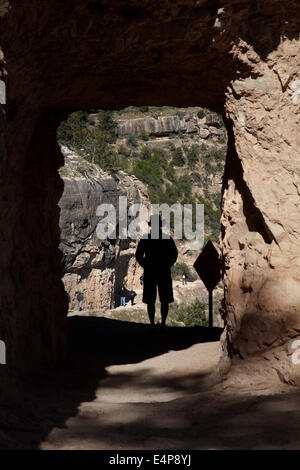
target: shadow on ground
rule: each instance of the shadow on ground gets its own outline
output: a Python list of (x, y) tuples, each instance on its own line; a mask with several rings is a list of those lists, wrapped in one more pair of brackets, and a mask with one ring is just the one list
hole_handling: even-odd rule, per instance
[[(199, 373), (165, 377), (161, 375), (149, 377), (142, 363), (137, 369), (131, 367), (146, 359), (156, 358), (164, 364), (165, 359), (158, 356), (171, 350), (181, 351), (198, 343), (206, 343), (218, 340), (222, 330), (201, 328), (171, 328), (165, 333), (151, 334), (146, 325), (122, 322), (115, 320), (91, 317), (71, 317), (69, 321), (70, 331), (68, 355), (60, 368), (32, 383), (24, 400), (13, 410), (0, 410), (0, 442), (3, 449), (134, 449), (138, 450), (155, 449), (171, 450), (214, 449), (300, 449), (300, 392), (295, 388), (287, 393), (263, 393), (249, 384), (247, 392), (240, 390), (227, 394), (222, 387), (199, 392), (199, 385), (203, 378)], [(129, 400), (125, 390), (133, 390), (142, 400)], [(164, 393), (176, 395), (177, 391), (183, 391), (179, 398), (164, 400)], [(106, 372), (109, 366), (117, 367), (117, 374)], [(121, 391), (115, 401), (113, 395), (119, 387)], [(204, 351), (214, 345), (203, 344)], [(152, 388), (156, 389), (151, 399)]]
[[(83, 402), (90, 402), (95, 399), (97, 389), (101, 388), (101, 384), (107, 376), (106, 368), (111, 365), (131, 364), (140, 362), (146, 359), (161, 355), (171, 350), (183, 350), (195, 344), (219, 340), (222, 331), (219, 327), (213, 329), (197, 327), (191, 328), (171, 327), (162, 332), (158, 327), (156, 332), (151, 332), (148, 325), (141, 324), (96, 317), (85, 317), (75, 316), (68, 318), (69, 328), (69, 344), (66, 358), (58, 368), (50, 373), (30, 381), (27, 385), (27, 391), (22, 402), (11, 409), (0, 409), (0, 448), (33, 449), (38, 449), (54, 427), (64, 429), (67, 420), (78, 415), (78, 406)], [(157, 386), (172, 390), (193, 390), (192, 385), (200, 380), (199, 376), (190, 377), (184, 381), (180, 378), (174, 378), (157, 383)], [(145, 384), (138, 377), (133, 378), (125, 375), (120, 375), (115, 380), (116, 387), (134, 380), (136, 385), (142, 388)], [(89, 429), (89, 422), (82, 425)]]

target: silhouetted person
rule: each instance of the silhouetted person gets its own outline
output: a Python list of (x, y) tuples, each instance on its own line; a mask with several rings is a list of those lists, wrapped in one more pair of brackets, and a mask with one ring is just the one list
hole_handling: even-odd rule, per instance
[(119, 293), (120, 295), (120, 305), (122, 306), (126, 306), (126, 292), (124, 286), (122, 286)]
[(80, 312), (82, 309), (82, 305), (84, 297), (82, 293), (80, 291), (77, 296), (78, 306)]
[(136, 292), (132, 290), (131, 289), (129, 296), (131, 301), (131, 305), (134, 305), (134, 299), (136, 295)]
[(151, 326), (155, 326), (155, 303), (158, 289), (161, 306), (161, 325), (166, 327), (166, 321), (168, 313), (169, 303), (174, 302), (171, 273), (171, 267), (176, 261), (178, 254), (174, 240), (171, 238), (163, 238), (162, 225), (162, 221), (158, 214), (154, 214), (151, 218), (152, 233), (154, 225), (159, 226), (158, 239), (151, 238), (151, 231), (147, 237), (140, 239), (136, 252), (136, 258), (138, 262), (144, 269), (143, 292), (143, 302), (147, 304), (148, 314)]

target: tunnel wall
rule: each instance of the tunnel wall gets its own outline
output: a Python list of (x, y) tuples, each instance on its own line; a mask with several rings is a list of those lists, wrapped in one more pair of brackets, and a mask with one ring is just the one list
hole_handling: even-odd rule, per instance
[(247, 2), (237, 0), (209, 1), (176, 0), (172, 2), (151, 0), (140, 2), (133, 0), (126, 6), (119, 0), (58, 1), (49, 0), (46, 6), (37, 0), (11, 1), (6, 9), (0, 2), (1, 77), (7, 84), (7, 104), (2, 106), (1, 137), (1, 182), (0, 339), (6, 340), (8, 363), (0, 372), (4, 376), (20, 376), (53, 364), (60, 358), (66, 343), (66, 299), (60, 277), (60, 259), (57, 203), (62, 193), (62, 185), (57, 170), (62, 161), (55, 139), (55, 127), (71, 110), (92, 108), (119, 109), (129, 105), (205, 106), (223, 114), (229, 137), (229, 143), (222, 198), (221, 241), (227, 325), (222, 341), (227, 358), (244, 357), (280, 347), (280, 362), (285, 374), (298, 374), (287, 369), (290, 341), (299, 334), (299, 217), (298, 157), (299, 153), (299, 6), (296, 0), (284, 2), (270, 0)]

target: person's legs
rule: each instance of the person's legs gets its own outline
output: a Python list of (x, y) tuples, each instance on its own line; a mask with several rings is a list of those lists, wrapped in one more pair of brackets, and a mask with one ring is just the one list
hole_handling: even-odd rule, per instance
[(166, 326), (166, 321), (168, 314), (169, 304), (167, 302), (163, 302), (162, 304), (161, 302), (161, 324), (162, 326)]
[(125, 298), (126, 297), (121, 297), (120, 302), (121, 306), (125, 306), (126, 305)]
[(82, 309), (82, 300), (80, 300), (79, 303), (79, 311), (83, 310)]
[(156, 281), (154, 277), (150, 275), (145, 275), (144, 279), (143, 292), (143, 302), (147, 304), (147, 310), (150, 323), (150, 324), (153, 328), (155, 325), (155, 306), (157, 291)]
[(158, 285), (159, 294), (161, 306), (161, 323), (162, 327), (166, 327), (166, 321), (168, 314), (169, 307), (169, 303), (174, 302), (171, 273), (168, 273), (160, 278)]
[(148, 303), (147, 305), (147, 309), (150, 322), (150, 323), (153, 327), (155, 324), (155, 303)]

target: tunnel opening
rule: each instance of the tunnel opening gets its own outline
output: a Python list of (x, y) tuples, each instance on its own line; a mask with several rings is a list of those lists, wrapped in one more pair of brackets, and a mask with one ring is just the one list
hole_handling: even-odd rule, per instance
[[(148, 395), (168, 403), (186, 394), (193, 400), (193, 394), (207, 390), (219, 378), (218, 373), (212, 376), (211, 371), (216, 372), (221, 351), (219, 340), (222, 328), (209, 329), (202, 325), (194, 326), (195, 314), (199, 314), (199, 304), (194, 306), (189, 318), (175, 318), (176, 312), (169, 312), (174, 321), (167, 334), (149, 335), (147, 317), (142, 318), (140, 312), (134, 319), (104, 314), (104, 308), (99, 308), (100, 300), (110, 301), (114, 305), (118, 272), (123, 282), (128, 274), (129, 261), (127, 252), (130, 248), (128, 240), (109, 242), (113, 248), (125, 253), (126, 259), (116, 267), (116, 257), (105, 255), (114, 251), (107, 246), (86, 246), (86, 239), (91, 244), (92, 227), (98, 201), (93, 197), (99, 193), (110, 201), (118, 196), (117, 185), (131, 178), (134, 184), (147, 184), (142, 179), (131, 173), (128, 167), (120, 169), (111, 164), (112, 155), (108, 153), (107, 167), (101, 168), (97, 161), (96, 155), (88, 157), (80, 146), (66, 149), (66, 142), (62, 142), (58, 133), (59, 147), (44, 143), (43, 151), (53, 154), (64, 156), (64, 164), (60, 170), (60, 176), (65, 185), (60, 187), (60, 258), (65, 289), (69, 296), (70, 316), (67, 320), (69, 333), (66, 355), (50, 373), (45, 369), (43, 374), (29, 376), (26, 383), (29, 398), (24, 408), (17, 406), (16, 412), (27, 429), (28, 421), (35, 431), (25, 434), (20, 440), (20, 446), (27, 448), (46, 448), (50, 445), (65, 445), (64, 431), (68, 432), (91, 404), (95, 410), (99, 403), (110, 410), (109, 418), (105, 413), (92, 432), (87, 421), (83, 431), (91, 435), (97, 449), (108, 438), (116, 441), (127, 433), (132, 444), (135, 440), (127, 422), (120, 428), (120, 414), (113, 401), (120, 403), (128, 397), (134, 407), (130, 419), (131, 425), (138, 429), (142, 426), (147, 413), (146, 406), (138, 407), (136, 401), (147, 400)], [(193, 145), (201, 146), (201, 139), (196, 131), (185, 143), (187, 150), (183, 148), (184, 136), (173, 132), (171, 136), (155, 137), (126, 136), (108, 144), (120, 149), (121, 145), (140, 155), (144, 155), (147, 142), (157, 148), (157, 138), (161, 139), (169, 145), (168, 139), (175, 139), (175, 150), (163, 150), (169, 166), (174, 158), (181, 164), (174, 166), (178, 173), (175, 177), (196, 172), (195, 152), (190, 156), (192, 168), (189, 168), (187, 153), (189, 148), (195, 150)], [(101, 257), (92, 267), (104, 275), (95, 288), (108, 285), (111, 289), (108, 296), (105, 289), (103, 298), (88, 298), (91, 281), (91, 265), (100, 251)], [(84, 291), (85, 312), (78, 312), (77, 295), (79, 291)], [(131, 157), (121, 153), (133, 165), (146, 161), (138, 156)], [(212, 146), (227, 146), (214, 136), (207, 137)], [(153, 156), (157, 172), (157, 161), (161, 162), (162, 152), (155, 151)], [(203, 123), (212, 113), (207, 110), (197, 118)], [(145, 428), (145, 433), (151, 435), (155, 426), (150, 423)], [(215, 225), (211, 224), (206, 236), (210, 238)], [(56, 337), (61, 324), (52, 325)], [(187, 297), (183, 290), (187, 287), (180, 285), (181, 297)], [(205, 172), (206, 158), (201, 163), (201, 172)], [(14, 431), (8, 431), (12, 441), (16, 439)], [(161, 183), (161, 190), (164, 196), (167, 187)], [(177, 282), (181, 283), (182, 270), (178, 270), (179, 278)], [(209, 165), (212, 172), (218, 160)], [(81, 258), (85, 250), (90, 258)], [(217, 185), (220, 196), (221, 178)], [(188, 278), (188, 284), (192, 285), (196, 282)], [(180, 417), (176, 426), (184, 424)], [(191, 258), (191, 254), (186, 254), (183, 259)], [(51, 140), (57, 134), (51, 131)], [(40, 138), (39, 145), (46, 141)], [(187, 192), (186, 197), (195, 195)], [(38, 136), (42, 135), (40, 126)], [(101, 186), (96, 184), (100, 178)], [(45, 122), (49, 123), (49, 114)], [(130, 259), (134, 256), (131, 250)], [(136, 277), (139, 283), (139, 272)], [(196, 114), (201, 111), (197, 107)], [(149, 159), (149, 150), (146, 155)]]
[[(253, 2), (233, 1), (216, 2), (181, 0), (162, 2), (132, 0), (128, 14), (119, 0), (96, 2), (92, 0), (64, 3), (51, 0), (45, 5), (38, 0), (19, 2), (12, 0), (0, 6), (1, 25), (0, 77), (6, 84), (5, 103), (1, 95), (0, 138), (1, 166), (1, 253), (0, 340), (5, 347), (5, 363), (0, 367), (1, 394), (11, 399), (36, 372), (44, 371), (60, 363), (66, 349), (68, 300), (62, 284), (58, 202), (63, 193), (63, 179), (58, 176), (58, 168), (63, 165), (62, 153), (56, 141), (57, 126), (74, 108), (121, 109), (125, 106), (149, 104), (160, 106), (165, 103), (181, 106), (203, 105), (222, 113), (228, 130), (229, 144), (224, 178), (221, 223), (221, 250), (226, 309), (226, 336), (224, 344), (232, 359), (249, 357), (247, 387), (257, 370), (258, 380), (265, 378), (265, 367), (256, 367), (260, 360), (266, 365), (270, 379), (299, 385), (299, 367), (291, 361), (292, 340), (299, 335), (299, 173), (299, 2), (292, 0), (287, 3), (270, 0)], [(53, 391), (53, 408), (63, 409), (62, 415), (47, 423), (52, 412), (43, 414), (51, 400), (46, 395), (40, 415), (45, 418), (45, 430), (40, 426), (34, 447), (54, 424), (60, 426), (75, 413), (82, 399), (93, 400), (99, 378), (99, 364), (110, 344), (106, 342), (91, 366), (93, 374), (86, 378), (89, 390), (70, 390), (69, 410), (58, 395), (69, 385), (61, 373), (61, 387)], [(218, 415), (215, 427), (197, 429), (184, 444), (199, 445), (199, 436), (204, 436), (201, 445), (215, 447), (215, 439), (206, 442), (206, 435), (215, 433), (220, 421)], [(233, 441), (227, 413), (219, 436), (220, 440), (230, 430), (221, 446), (228, 447)], [(178, 427), (188, 432), (194, 429), (192, 416), (178, 421)], [(266, 413), (264, 433), (276, 424)], [(78, 346), (78, 359), (84, 368), (88, 359)], [(249, 445), (249, 429), (244, 427), (244, 438), (237, 442)], [(83, 218), (80, 230), (87, 230), (90, 221)], [(82, 282), (89, 278), (89, 269), (82, 269)], [(145, 430), (142, 412), (138, 430)], [(210, 413), (206, 422), (210, 424), (216, 413)], [(95, 326), (94, 319), (86, 318), (88, 324)], [(102, 363), (101, 373), (104, 377), (106, 364)], [(107, 416), (105, 433), (111, 425)], [(72, 264), (72, 255), (63, 264)], [(265, 439), (263, 446), (275, 441)], [(150, 430), (154, 439), (157, 428)], [(260, 418), (256, 428), (262, 430)], [(80, 323), (77, 330), (80, 345)], [(175, 381), (174, 387), (185, 386)]]
[[(108, 238), (101, 241), (97, 235), (97, 206), (104, 203), (112, 204), (119, 212), (118, 199), (125, 196), (128, 204), (144, 204), (149, 216), (154, 206), (190, 205), (192, 209), (192, 224), (194, 231), (196, 226), (196, 205), (204, 205), (204, 226), (197, 229), (203, 231), (200, 245), (193, 249), (193, 242), (184, 236), (176, 242), (179, 254), (176, 263), (172, 268), (175, 302), (171, 304), (168, 319), (169, 325), (194, 326), (208, 326), (207, 291), (194, 270), (193, 265), (201, 250), (209, 239), (219, 244), (220, 224), (221, 189), (227, 149), (227, 134), (222, 117), (209, 109), (200, 107), (178, 108), (171, 106), (130, 106), (118, 111), (104, 111), (95, 109), (74, 112), (58, 126), (57, 139), (66, 162), (60, 171), (65, 187), (60, 203), (61, 213), (60, 218), (63, 279), (69, 302), (69, 315), (79, 314), (108, 316), (120, 320), (147, 322), (146, 305), (142, 303), (143, 281), (143, 270), (136, 261), (134, 256), (138, 240), (127, 238)], [(222, 328), (224, 324), (223, 290), (220, 282), (215, 292), (214, 311), (214, 325)], [(125, 289), (126, 309), (120, 308), (120, 290), (123, 285)], [(171, 235), (174, 236), (174, 213), (171, 217)], [(188, 292), (183, 291), (188, 284)]]

